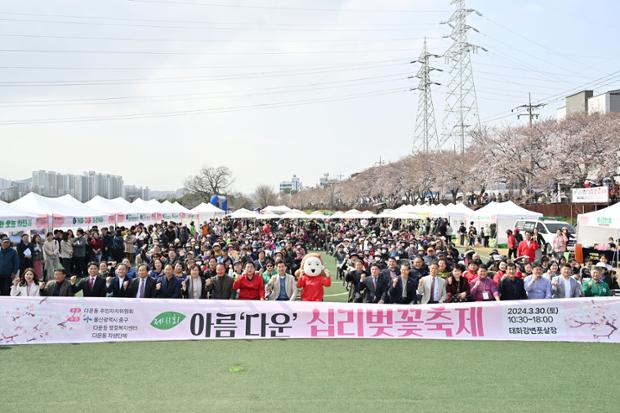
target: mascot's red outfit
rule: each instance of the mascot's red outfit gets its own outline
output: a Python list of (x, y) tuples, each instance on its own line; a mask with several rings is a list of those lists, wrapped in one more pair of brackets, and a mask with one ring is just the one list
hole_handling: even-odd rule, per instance
[(328, 272), (324, 268), (322, 260), (319, 254), (310, 253), (303, 258), (301, 265), (301, 269), (302, 273), (297, 283), (297, 288), (302, 288), (301, 301), (323, 301), (324, 293), (324, 287), (328, 287), (331, 286), (331, 279)]

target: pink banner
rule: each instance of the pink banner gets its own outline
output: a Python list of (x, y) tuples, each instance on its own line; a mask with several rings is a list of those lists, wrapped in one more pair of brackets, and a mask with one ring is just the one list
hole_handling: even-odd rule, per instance
[(410, 306), (272, 301), (248, 301), (128, 299), (68, 297), (0, 297), (0, 344), (70, 343), (124, 341), (219, 339), (322, 338), (438, 339), (620, 342), (617, 322), (620, 318), (620, 298), (537, 300), (440, 305)]

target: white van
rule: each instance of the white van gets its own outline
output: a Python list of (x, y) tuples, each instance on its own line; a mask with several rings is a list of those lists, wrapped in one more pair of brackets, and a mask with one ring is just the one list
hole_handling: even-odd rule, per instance
[(547, 244), (547, 249), (546, 253), (551, 253), (553, 248), (552, 243), (558, 229), (567, 228), (569, 236), (569, 239), (567, 245), (569, 251), (573, 251), (576, 243), (576, 232), (573, 226), (567, 222), (551, 220), (537, 219), (528, 220), (526, 219), (515, 221), (515, 228), (518, 228), (522, 233), (526, 231), (533, 231), (536, 227), (539, 233), (541, 234)]

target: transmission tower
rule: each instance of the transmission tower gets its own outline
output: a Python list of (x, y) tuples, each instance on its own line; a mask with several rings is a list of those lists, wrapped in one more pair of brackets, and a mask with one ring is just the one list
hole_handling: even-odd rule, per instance
[(476, 52), (480, 49), (488, 51), (484, 48), (468, 42), (467, 33), (472, 30), (478, 33), (477, 29), (467, 24), (467, 17), (472, 13), (482, 16), (478, 11), (465, 7), (465, 0), (452, 0), (451, 4), (457, 8), (447, 21), (441, 23), (451, 27), (451, 33), (443, 37), (452, 39), (453, 43), (445, 53), (444, 56), (449, 67), (450, 80), (447, 85), (447, 90), (441, 147), (447, 146), (463, 153), (472, 131), (480, 128), (480, 122), (471, 59), (471, 54)]
[(426, 37), (423, 44), (423, 49), (418, 58), (410, 63), (418, 63), (421, 65), (415, 76), (410, 76), (410, 78), (418, 78), (418, 86), (412, 90), (418, 90), (418, 101), (415, 132), (413, 147), (413, 152), (419, 151), (423, 152), (427, 152), (440, 149), (440, 143), (436, 126), (434, 108), (431, 90), (431, 85), (439, 85), (441, 84), (430, 80), (430, 72), (435, 71), (441, 71), (441, 69), (434, 68), (430, 64), (430, 59), (441, 57), (438, 55), (429, 53), (427, 49)]

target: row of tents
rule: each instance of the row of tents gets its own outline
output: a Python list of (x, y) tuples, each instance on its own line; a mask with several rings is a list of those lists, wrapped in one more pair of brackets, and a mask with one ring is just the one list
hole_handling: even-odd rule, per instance
[[(0, 232), (14, 232), (55, 228), (64, 228), (87, 227), (95, 225), (132, 225), (140, 222), (148, 224), (168, 220), (180, 222), (202, 222), (209, 219), (226, 216), (226, 212), (210, 203), (202, 203), (191, 210), (176, 202), (151, 200), (147, 201), (140, 199), (130, 202), (122, 198), (108, 199), (97, 196), (84, 204), (69, 195), (53, 198), (45, 197), (34, 193), (30, 193), (11, 203), (0, 202)], [(483, 227), (488, 229), (492, 223), (496, 225), (498, 245), (506, 242), (505, 230), (513, 228), (515, 221), (522, 219), (541, 219), (543, 214), (522, 208), (510, 201), (500, 203), (492, 202), (475, 211), (461, 203), (444, 205), (404, 205), (392, 210), (385, 210), (379, 214), (368, 211), (352, 210), (330, 214), (324, 214), (320, 212), (306, 213), (283, 205), (269, 206), (258, 212), (241, 208), (227, 215), (233, 219), (255, 219), (260, 220), (283, 219), (360, 219), (383, 218), (415, 219), (436, 218), (440, 217), (448, 219), (455, 233), (462, 222), (468, 226), (472, 221), (478, 230)], [(620, 238), (620, 204), (615, 204), (607, 208), (578, 216), (578, 240), (585, 245), (603, 242), (609, 237)]]
[(108, 199), (98, 196), (84, 203), (81, 202), (69, 195), (54, 198), (46, 197), (34, 193), (30, 193), (11, 203), (0, 202), (0, 231), (24, 231), (34, 229), (51, 228), (64, 228), (87, 227), (95, 225), (130, 225), (140, 223), (154, 223), (162, 220), (185, 221), (201, 221), (215, 217), (224, 216), (225, 212), (211, 204), (202, 203), (195, 208), (190, 210), (175, 202), (151, 200), (147, 201), (140, 199), (130, 202), (122, 198)]

